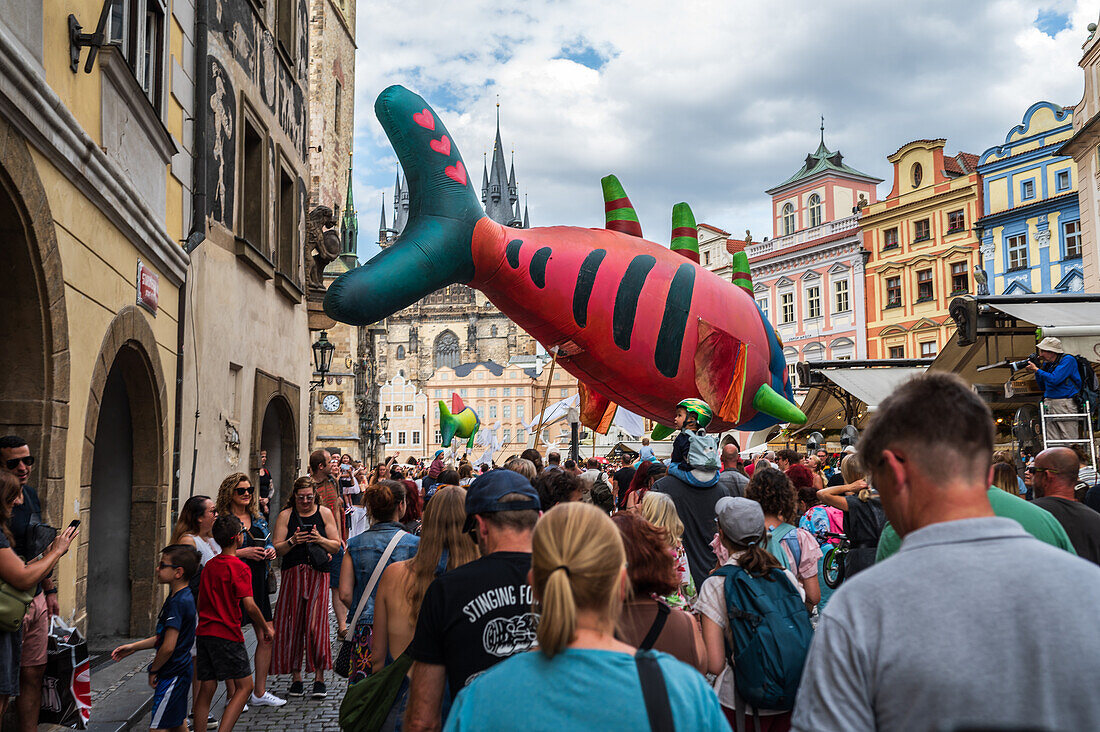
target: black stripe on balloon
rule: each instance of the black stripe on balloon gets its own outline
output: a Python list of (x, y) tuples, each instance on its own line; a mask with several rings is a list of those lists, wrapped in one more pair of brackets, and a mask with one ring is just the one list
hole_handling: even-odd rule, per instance
[(578, 326), (584, 328), (587, 324), (587, 317), (588, 305), (595, 279), (599, 268), (606, 254), (606, 249), (597, 249), (590, 252), (583, 261), (578, 275), (572, 303), (574, 320)]
[(673, 278), (666, 301), (665, 308), (656, 344), (654, 355), (656, 368), (666, 377), (672, 378), (676, 376), (682, 348), (684, 335), (692, 300), (696, 266), (686, 263), (679, 266)]
[(509, 265), (514, 269), (518, 269), (520, 264), (519, 257), (520, 251), (522, 244), (522, 240), (515, 239), (508, 242), (506, 249), (506, 258)]
[(620, 282), (615, 301), (613, 317), (613, 337), (617, 346), (624, 350), (629, 350), (639, 297), (648, 275), (657, 261), (653, 255), (641, 255), (633, 258)]
[(546, 267), (552, 251), (549, 247), (542, 247), (535, 252), (530, 263), (530, 275), (533, 282), (540, 289), (545, 287), (545, 281)]

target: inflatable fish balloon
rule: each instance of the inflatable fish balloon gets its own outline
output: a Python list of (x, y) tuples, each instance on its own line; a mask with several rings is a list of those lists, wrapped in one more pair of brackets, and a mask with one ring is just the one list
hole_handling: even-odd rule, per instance
[(456, 436), (462, 439), (466, 439), (468, 450), (474, 446), (474, 438), (480, 426), (480, 421), (473, 409), (464, 405), (463, 401), (457, 393), (452, 393), (452, 405), (449, 410), (443, 400), (439, 400), (440, 420), (440, 429), (443, 447), (448, 447)]
[[(749, 292), (699, 266), (691, 257), (640, 238), (640, 227), (625, 195), (606, 201), (605, 208), (618, 227), (595, 229), (568, 227), (510, 229), (486, 217), (457, 148), (440, 119), (421, 97), (397, 85), (381, 93), (374, 108), (404, 168), (410, 194), (409, 221), (396, 242), (361, 266), (341, 276), (329, 286), (324, 305), (329, 317), (354, 325), (373, 324), (449, 284), (464, 283), (485, 293), (495, 306), (557, 356), (560, 365), (585, 385), (583, 414), (602, 414), (601, 405), (616, 404), (665, 425), (671, 424), (677, 402), (688, 397), (703, 398), (716, 413), (707, 430), (716, 432), (737, 428), (755, 431), (780, 422), (804, 422), (806, 418), (794, 403), (781, 344)], [(619, 184), (605, 178), (605, 200)]]

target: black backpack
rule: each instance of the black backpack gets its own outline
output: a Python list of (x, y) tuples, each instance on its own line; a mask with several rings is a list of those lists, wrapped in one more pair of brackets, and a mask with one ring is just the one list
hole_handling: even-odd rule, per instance
[(1091, 412), (1091, 420), (1090, 429), (1096, 430), (1099, 423), (1097, 411), (1100, 406), (1100, 382), (1090, 362), (1085, 358), (1079, 355), (1074, 355), (1078, 369), (1079, 380), (1081, 384), (1078, 399), (1082, 407), (1087, 404)]

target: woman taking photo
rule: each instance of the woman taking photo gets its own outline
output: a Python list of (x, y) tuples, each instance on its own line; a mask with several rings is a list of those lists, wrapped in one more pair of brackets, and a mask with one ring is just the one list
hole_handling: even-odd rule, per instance
[[(393, 563), (382, 573), (374, 604), (374, 624), (372, 634), (372, 658), (376, 671), (389, 664), (405, 650), (413, 637), (421, 605), (427, 588), (438, 575), (479, 558), (478, 547), (469, 534), (461, 532), (465, 519), (465, 489), (453, 486), (441, 487), (424, 511), (420, 542), (413, 559)], [(392, 727), (388, 721), (385, 729), (400, 730), (407, 700), (408, 684), (406, 679), (391, 710)]]
[(678, 730), (723, 730), (727, 727), (716, 697), (699, 672), (666, 654), (638, 649), (614, 638), (615, 626), (628, 590), (626, 558), (619, 531), (605, 513), (591, 505), (572, 502), (558, 505), (542, 516), (532, 534), (531, 589), (541, 611), (537, 628), (538, 650), (512, 655), (479, 676), (460, 692), (446, 720), (446, 730), (527, 729), (536, 718), (540, 729), (597, 730), (651, 728), (645, 704), (658, 692), (641, 687), (639, 664), (663, 676), (673, 723)]
[(886, 516), (877, 492), (870, 489), (864, 477), (863, 469), (856, 455), (847, 455), (841, 463), (841, 471), (845, 484), (826, 488), (817, 493), (823, 504), (835, 507), (845, 512), (844, 521), (844, 532), (850, 543), (850, 549), (846, 556), (845, 579), (850, 578), (854, 574), (874, 564), (879, 539), (886, 522)]
[(641, 503), (641, 515), (646, 521), (663, 530), (667, 548), (673, 554), (678, 579), (677, 586), (673, 593), (668, 593), (665, 599), (677, 607), (686, 607), (695, 598), (696, 590), (682, 541), (684, 527), (671, 496), (662, 493), (646, 492)]
[[(187, 499), (183, 506), (173, 531), (171, 544), (193, 544), (200, 554), (200, 566), (221, 552), (221, 548), (213, 538), (211, 532), (217, 515), (215, 502), (205, 495), (195, 495)], [(197, 575), (192, 581), (192, 589), (197, 593)]]
[[(18, 591), (29, 592), (44, 578), (50, 574), (59, 560), (68, 550), (79, 529), (71, 525), (59, 534), (41, 558), (26, 563), (13, 551), (14, 540), (11, 534), (10, 523), (13, 508), (23, 502), (23, 491), (19, 479), (13, 474), (5, 470), (0, 470), (0, 579)], [(20, 693), (19, 673), (21, 657), (22, 630), (10, 631), (0, 631), (0, 717), (4, 714), (10, 698)]]
[[(241, 544), (236, 553), (237, 557), (244, 561), (251, 571), (253, 598), (265, 620), (269, 622), (274, 620), (267, 583), (270, 562), (277, 556), (272, 542), (268, 525), (259, 511), (258, 497), (247, 475), (243, 473), (233, 473), (226, 477), (219, 488), (216, 509), (218, 515), (233, 515), (240, 520), (244, 531)], [(248, 703), (254, 706), (282, 706), (286, 701), (267, 691), (266, 683), (271, 663), (272, 643), (260, 634), (256, 634), (257, 642), (254, 657), (254, 688)], [(246, 613), (242, 613), (242, 624), (250, 624), (251, 620)], [(234, 687), (230, 683), (230, 699)]]
[[(348, 623), (350, 624), (371, 577), (390, 543), (399, 532), (403, 532), (388, 559), (388, 563), (410, 559), (416, 552), (420, 539), (406, 532), (399, 522), (406, 509), (406, 488), (403, 482), (384, 480), (368, 487), (366, 497), (370, 514), (376, 521), (368, 530), (349, 541), (340, 574), (340, 598), (349, 609)], [(357, 619), (354, 628), (349, 628), (353, 645), (349, 683), (354, 683), (372, 674), (371, 655), (375, 600), (378, 590), (376, 585), (370, 589), (370, 595), (362, 612)]]
[(280, 594), (275, 613), (275, 633), (271, 671), (271, 675), (292, 674), (292, 683), (287, 692), (290, 696), (305, 696), (301, 670), (303, 650), (306, 658), (306, 670), (315, 676), (311, 696), (316, 699), (325, 698), (327, 693), (323, 679), (324, 671), (331, 668), (331, 649), (328, 624), (329, 588), (328, 566), (332, 555), (341, 548), (340, 533), (334, 516), (327, 507), (318, 505), (314, 485), (310, 477), (305, 476), (297, 479), (284, 507), (277, 517), (273, 544), (278, 555), (282, 557)]
[(636, 512), (623, 512), (611, 517), (623, 540), (632, 595), (625, 603), (619, 625), (620, 639), (632, 646), (665, 652), (705, 673), (706, 659), (700, 627), (691, 615), (677, 607), (672, 607), (662, 598), (676, 593), (679, 580), (668, 542), (668, 532), (643, 518)]

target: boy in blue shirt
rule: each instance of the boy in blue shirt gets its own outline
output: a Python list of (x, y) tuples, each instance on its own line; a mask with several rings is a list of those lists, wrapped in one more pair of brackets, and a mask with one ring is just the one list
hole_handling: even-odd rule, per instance
[[(680, 431), (674, 442), (668, 473), (691, 485), (698, 487), (709, 487), (718, 482), (718, 471), (717, 448), (713, 439), (695, 433), (699, 430), (705, 428), (712, 418), (713, 414), (708, 404), (701, 399), (687, 398), (677, 404), (674, 426)], [(689, 462), (689, 456), (693, 439), (698, 443), (697, 451), (700, 465)]]
[(136, 642), (117, 647), (111, 654), (113, 660), (118, 661), (138, 650), (157, 649), (149, 668), (149, 685), (154, 688), (151, 729), (169, 732), (187, 732), (186, 719), (192, 679), (192, 661), (190, 653), (195, 637), (197, 622), (196, 604), (188, 584), (199, 568), (199, 553), (191, 546), (176, 544), (163, 548), (157, 570), (157, 582), (169, 585), (170, 593), (163, 605), (157, 620), (156, 635)]

